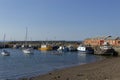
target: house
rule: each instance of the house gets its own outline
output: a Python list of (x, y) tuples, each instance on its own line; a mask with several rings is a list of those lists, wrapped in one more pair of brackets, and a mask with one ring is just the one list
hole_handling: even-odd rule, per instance
[(88, 38), (84, 40), (84, 45), (98, 46), (104, 45), (104, 43), (107, 43), (108, 45), (115, 46), (120, 46), (120, 37), (116, 37), (108, 36), (107, 37), (103, 36), (104, 37), (100, 37)]

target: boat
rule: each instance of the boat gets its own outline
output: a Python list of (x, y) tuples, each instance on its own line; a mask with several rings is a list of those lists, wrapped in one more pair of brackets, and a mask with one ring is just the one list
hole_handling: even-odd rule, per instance
[[(24, 47), (22, 44), (23, 50), (22, 49), (23, 53), (29, 54), (33, 53), (33, 49), (28, 47), (27, 46), (27, 35), (28, 29), (26, 27), (26, 35), (25, 40), (26, 38), (25, 43)], [(26, 45), (26, 46), (25, 47), (25, 45)]]
[(58, 51), (67, 52), (68, 50), (69, 49), (65, 46), (61, 46), (56, 50)]
[(88, 46), (80, 46), (82, 45), (78, 46), (77, 50), (83, 52), (93, 54), (94, 53), (94, 49), (92, 47)]
[(110, 46), (107, 42), (103, 42), (105, 43), (101, 46), (100, 45), (100, 50), (97, 50), (99, 51), (95, 53), (97, 54), (104, 55), (118, 55), (118, 54), (111, 45)]
[(108, 42), (104, 42), (102, 46), (100, 46), (100, 49), (103, 50), (107, 50), (112, 49), (112, 45), (111, 47)]
[(69, 45), (68, 48), (69, 51), (77, 51), (77, 49), (71, 45)]
[(38, 48), (38, 50), (45, 51), (51, 51), (52, 50), (52, 46), (51, 46), (47, 44), (42, 44), (40, 48)]
[(29, 48), (24, 49), (23, 50), (22, 49), (23, 53), (29, 53), (27, 54), (32, 53), (33, 53), (33, 49)]
[(6, 50), (2, 50), (1, 55), (6, 56), (10, 56), (10, 52), (9, 52)]
[(112, 49), (112, 46), (100, 46), (101, 51), (102, 50), (105, 50)]
[[(1, 55), (6, 56), (10, 56), (10, 52), (6, 51), (8, 50), (2, 49)], [(4, 39), (3, 44), (3, 48), (5, 48), (5, 33), (4, 35)]]

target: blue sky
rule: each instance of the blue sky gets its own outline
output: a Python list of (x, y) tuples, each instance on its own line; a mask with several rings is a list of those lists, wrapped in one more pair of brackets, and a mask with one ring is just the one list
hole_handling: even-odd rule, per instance
[(120, 0), (0, 0), (0, 40), (4, 39), (3, 38), (3, 34), (6, 34), (6, 39), (9, 40), (24, 40), (25, 38), (25, 30), (27, 26), (28, 28), (28, 39), (31, 40), (84, 40), (85, 38), (97, 36), (105, 36), (109, 35), (116, 36), (120, 36)]

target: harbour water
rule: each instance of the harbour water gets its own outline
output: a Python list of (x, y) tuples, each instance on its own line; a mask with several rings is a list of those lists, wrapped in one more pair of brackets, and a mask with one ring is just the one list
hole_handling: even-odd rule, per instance
[(57, 52), (55, 51), (43, 52), (36, 50), (34, 50), (34, 54), (30, 54), (28, 55), (23, 53), (22, 50), (18, 49), (7, 49), (10, 53), (12, 55), (8, 56), (4, 56), (0, 55), (0, 80), (8, 79), (15, 80), (19, 78), (25, 77), (29, 77), (36, 76), (42, 74), (49, 73), (47, 72), (52, 71), (54, 70), (68, 67), (77, 65), (89, 63), (97, 61), (102, 59), (102, 57), (100, 56), (93, 55), (89, 54), (85, 54), (80, 52), (68, 52), (60, 54), (56, 54)]

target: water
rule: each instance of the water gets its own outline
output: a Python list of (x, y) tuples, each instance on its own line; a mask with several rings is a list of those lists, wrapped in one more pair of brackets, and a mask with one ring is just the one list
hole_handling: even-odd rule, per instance
[(0, 80), (3, 79), (17, 79), (23, 77), (27, 77), (36, 76), (42, 74), (48, 73), (50, 71), (63, 68), (77, 65), (82, 64), (93, 62), (98, 61), (96, 60), (101, 60), (102, 58), (103, 57), (87, 54), (83, 54), (79, 52), (71, 52), (63, 53), (59, 55), (52, 54), (57, 52), (53, 51), (45, 52), (43, 52), (36, 50), (34, 50), (34, 54), (27, 55), (23, 53), (20, 49), (6, 49), (12, 54), (9, 56), (1, 56), (0, 54)]

